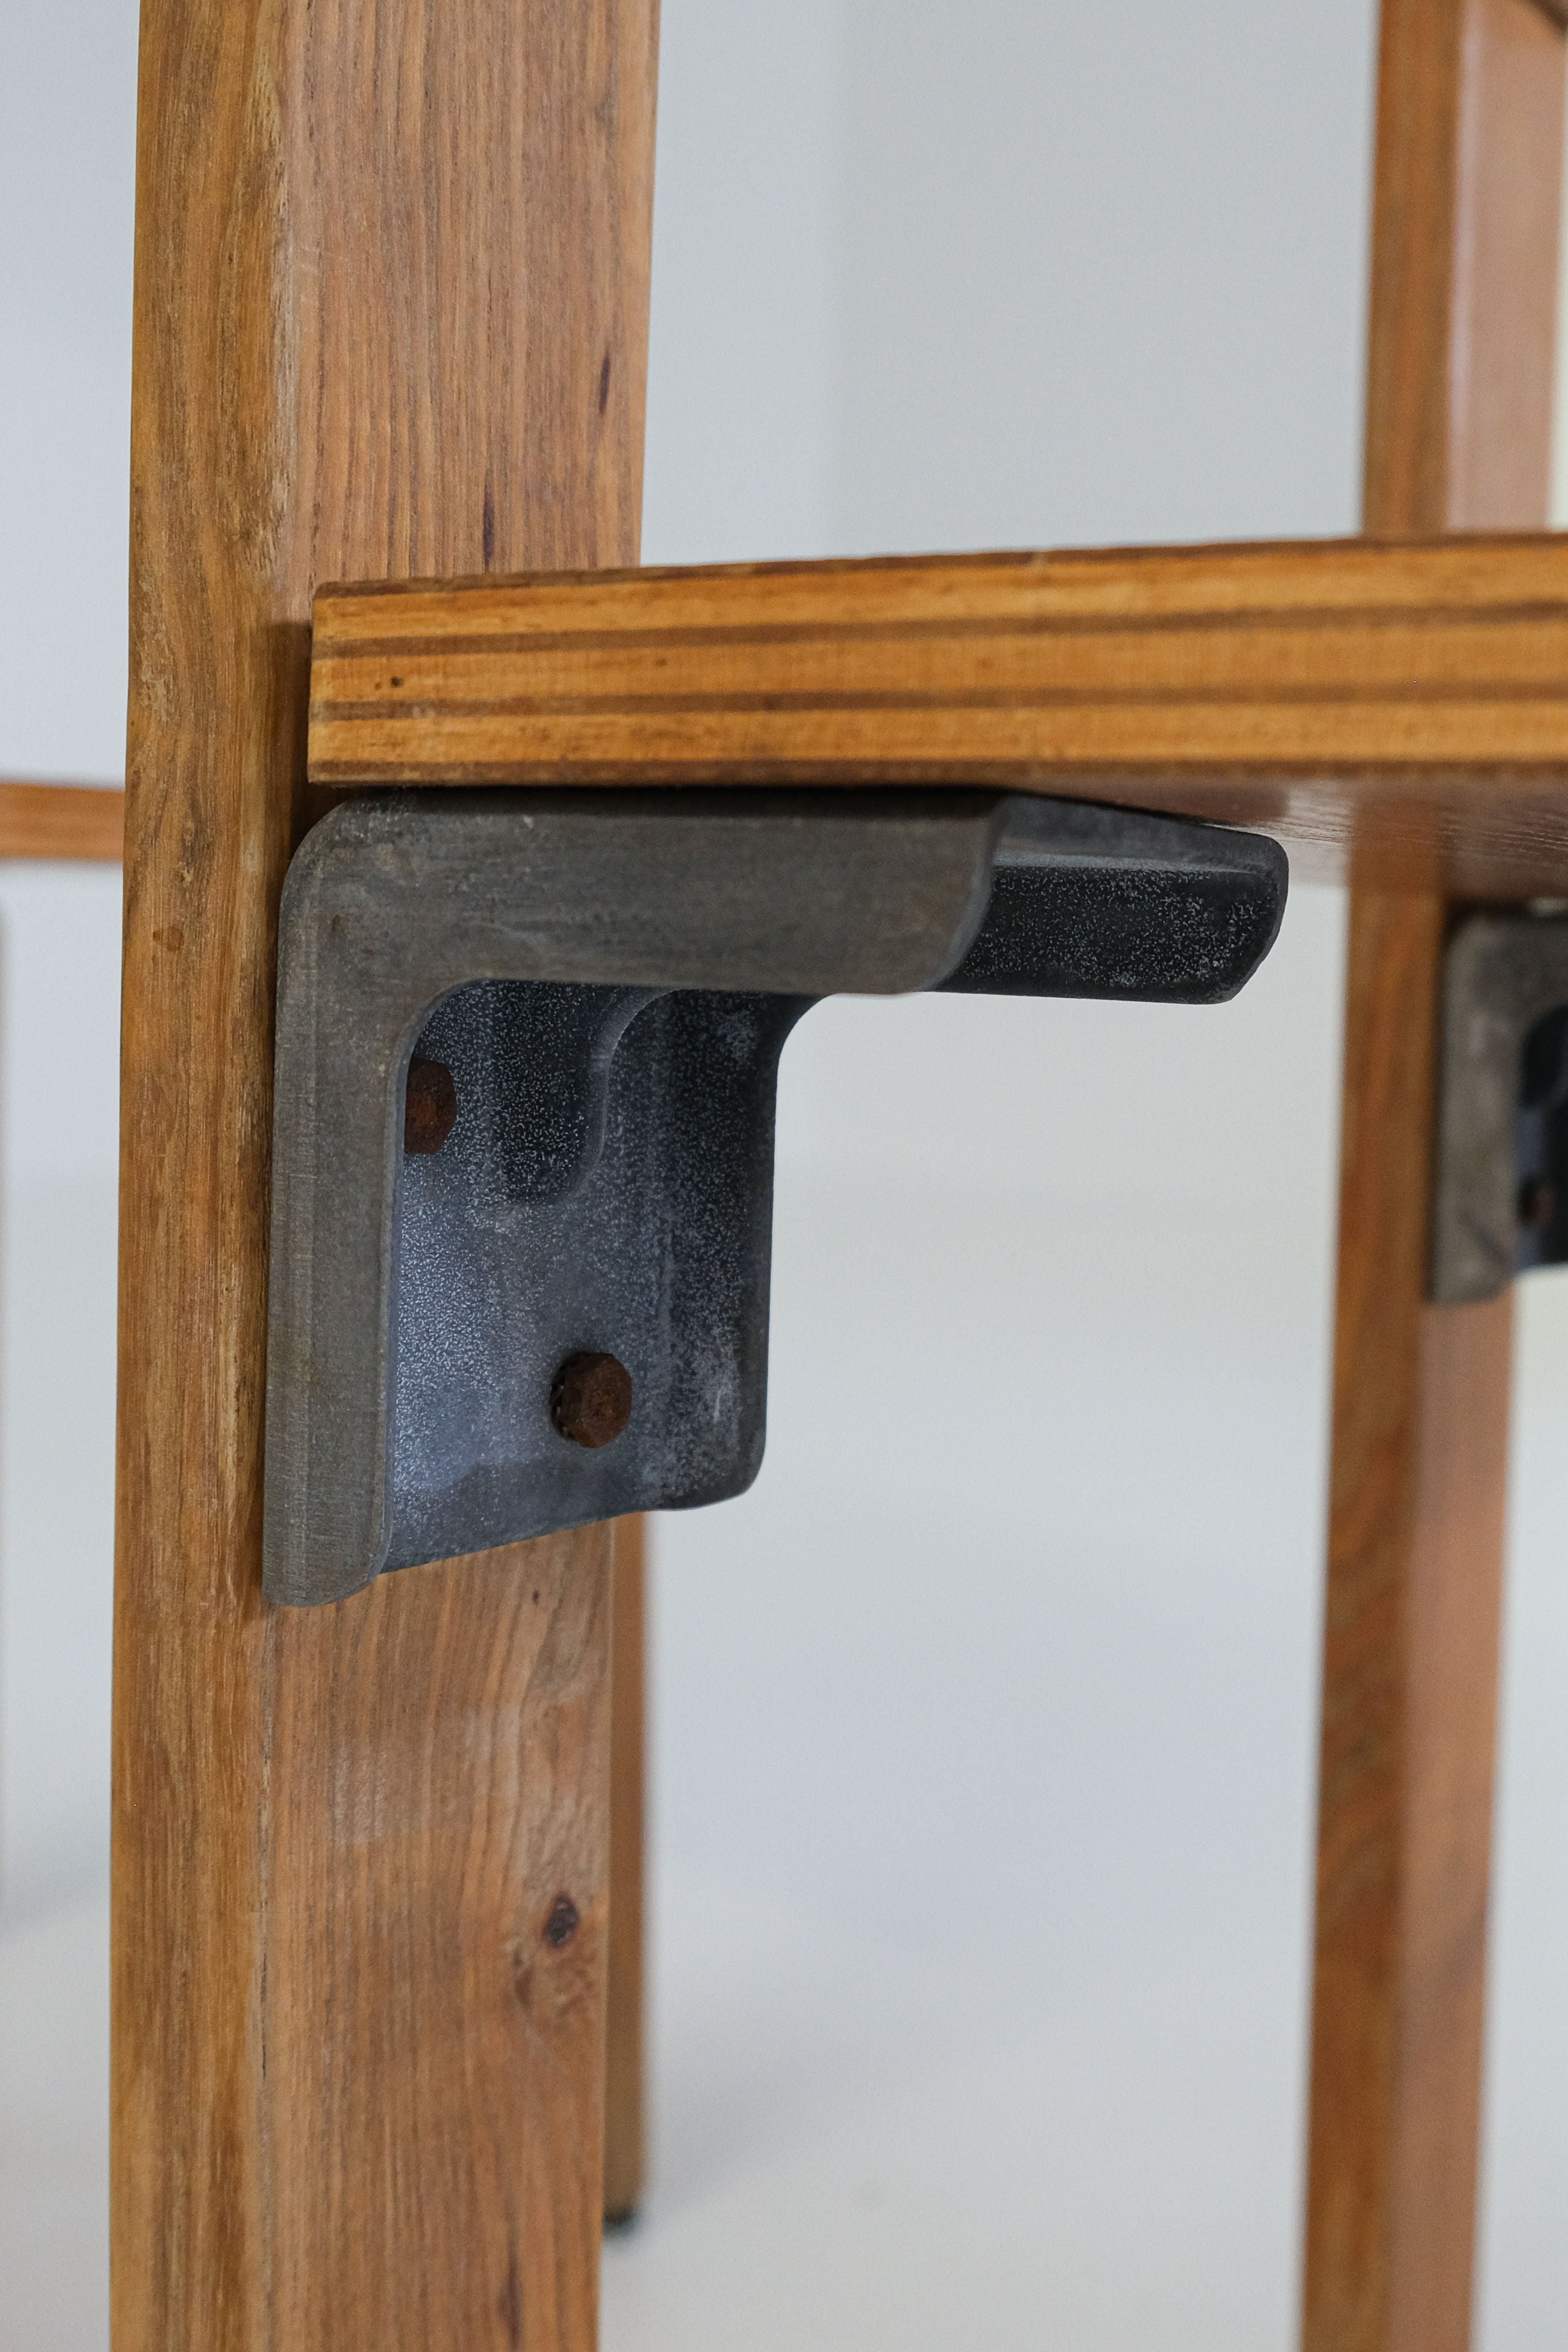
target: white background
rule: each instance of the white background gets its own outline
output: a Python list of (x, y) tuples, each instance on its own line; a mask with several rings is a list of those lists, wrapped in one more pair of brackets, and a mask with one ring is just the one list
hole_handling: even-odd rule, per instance
[[(609, 2352), (697, 2346), (1287, 2347), (1296, 2299), (1343, 906), (1336, 893), (1299, 890), (1274, 959), (1235, 1006), (1207, 1013), (935, 1000), (824, 1006), (796, 1033), (782, 1067), (769, 1458), (743, 1503), (660, 1525), (655, 1620), (656, 2173), (644, 2221), (606, 2261)], [(838, 0), (665, 0), (644, 553), (651, 561), (1343, 531), (1356, 521), (1373, 67), (1373, 1)], [(102, 2032), (112, 1365), (116, 877), (13, 867), (0, 880), (0, 2341), (21, 2351), (102, 2346)], [(117, 778), (121, 759), (134, 11), (130, 0), (0, 1), (0, 773)], [(1550, 1276), (1526, 1286), (1519, 1386), (1481, 2309), (1486, 2352), (1547, 2352), (1568, 2305), (1568, 1738), (1563, 1731), (1568, 1297)]]

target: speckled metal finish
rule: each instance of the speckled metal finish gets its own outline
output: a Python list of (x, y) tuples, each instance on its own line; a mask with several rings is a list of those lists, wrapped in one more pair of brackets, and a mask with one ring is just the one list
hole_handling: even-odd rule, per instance
[[(740, 1492), (757, 1474), (764, 1441), (774, 1100), (778, 1056), (790, 1027), (821, 994), (925, 988), (1212, 1003), (1235, 992), (1268, 950), (1283, 908), (1286, 862), (1274, 843), (1216, 827), (982, 793), (754, 794), (478, 792), (368, 795), (338, 808), (301, 845), (285, 891), (280, 940), (265, 1553), (268, 1598), (301, 1605), (344, 1598), (382, 1570), (445, 1558), (633, 1509), (693, 1506)], [(577, 1350), (612, 1352), (631, 1371), (635, 1402), (622, 1434), (591, 1450), (567, 1442), (550, 1423), (550, 1381)], [(438, 1151), (404, 1155), (402, 1090), (414, 1055), (451, 1070), (458, 1116)]]
[[(1446, 958), (1430, 1295), (1437, 1303), (1474, 1303), (1497, 1296), (1519, 1272), (1568, 1256), (1568, 1168), (1561, 1164), (1564, 1141), (1555, 1069), (1545, 1069), (1538, 1086), (1526, 1085), (1526, 1044), (1539, 1023), (1568, 1003), (1568, 917), (1514, 909), (1472, 915), (1457, 927)], [(1558, 1194), (1558, 1204), (1536, 1230), (1522, 1230), (1519, 1213), (1521, 1181)]]

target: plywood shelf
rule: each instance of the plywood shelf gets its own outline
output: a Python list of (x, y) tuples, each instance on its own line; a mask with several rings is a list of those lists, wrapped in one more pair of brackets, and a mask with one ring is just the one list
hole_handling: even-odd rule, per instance
[(318, 784), (967, 782), (1134, 803), (1268, 827), (1295, 849), (1299, 871), (1501, 898), (1568, 892), (1568, 538), (1541, 533), (1413, 542), (1367, 541), (638, 571), (324, 589), (316, 604), (309, 767)]

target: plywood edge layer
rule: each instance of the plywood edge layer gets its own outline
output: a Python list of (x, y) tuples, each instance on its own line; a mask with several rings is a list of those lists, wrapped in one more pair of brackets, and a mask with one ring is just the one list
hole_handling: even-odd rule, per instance
[(971, 783), (1220, 813), (1248, 779), (1288, 793), (1275, 822), (1285, 834), (1339, 842), (1338, 871), (1356, 866), (1375, 803), (1398, 803), (1402, 842), (1425, 807), (1420, 855), (1398, 848), (1396, 872), (1511, 894), (1563, 888), (1568, 869), (1568, 538), (1518, 534), (1428, 541), (1350, 540), (1280, 545), (703, 568), (328, 590), (317, 601), (309, 769), (319, 785), (740, 785)]
[(596, 612), (612, 626), (719, 602), (736, 606), (743, 625), (791, 611), (809, 620), (881, 602), (894, 622), (993, 605), (1072, 614), (1144, 605), (1155, 614), (1187, 605), (1199, 611), (1242, 602), (1362, 604), (1370, 598), (1420, 601), (1530, 593), (1562, 601), (1568, 595), (1568, 532), (1488, 532), (1423, 536), (1353, 535), (1326, 539), (920, 554), (477, 574), (445, 579), (323, 583), (316, 595), (317, 642), (363, 638), (382, 609), (402, 619), (451, 613), (458, 598), (463, 613), (554, 616), (555, 607), (580, 617)]

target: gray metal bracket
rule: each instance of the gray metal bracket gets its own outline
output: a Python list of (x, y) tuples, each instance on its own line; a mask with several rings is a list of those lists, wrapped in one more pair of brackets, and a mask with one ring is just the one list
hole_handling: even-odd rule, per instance
[(300, 845), (280, 910), (263, 1587), (272, 1601), (304, 1605), (345, 1598), (381, 1573), (642, 1508), (690, 1507), (741, 1492), (759, 1468), (764, 1437), (774, 1101), (778, 1056), (791, 1026), (823, 994), (933, 989), (1207, 1003), (1234, 994), (1271, 946), (1284, 908), (1286, 859), (1271, 840), (1185, 821), (983, 792), (481, 792), (366, 793), (337, 808)]
[(1475, 1303), (1495, 1297), (1520, 1273), (1542, 1265), (1568, 1262), (1568, 916), (1518, 909), (1474, 914), (1456, 927), (1446, 955), (1430, 1295), (1437, 1303)]

